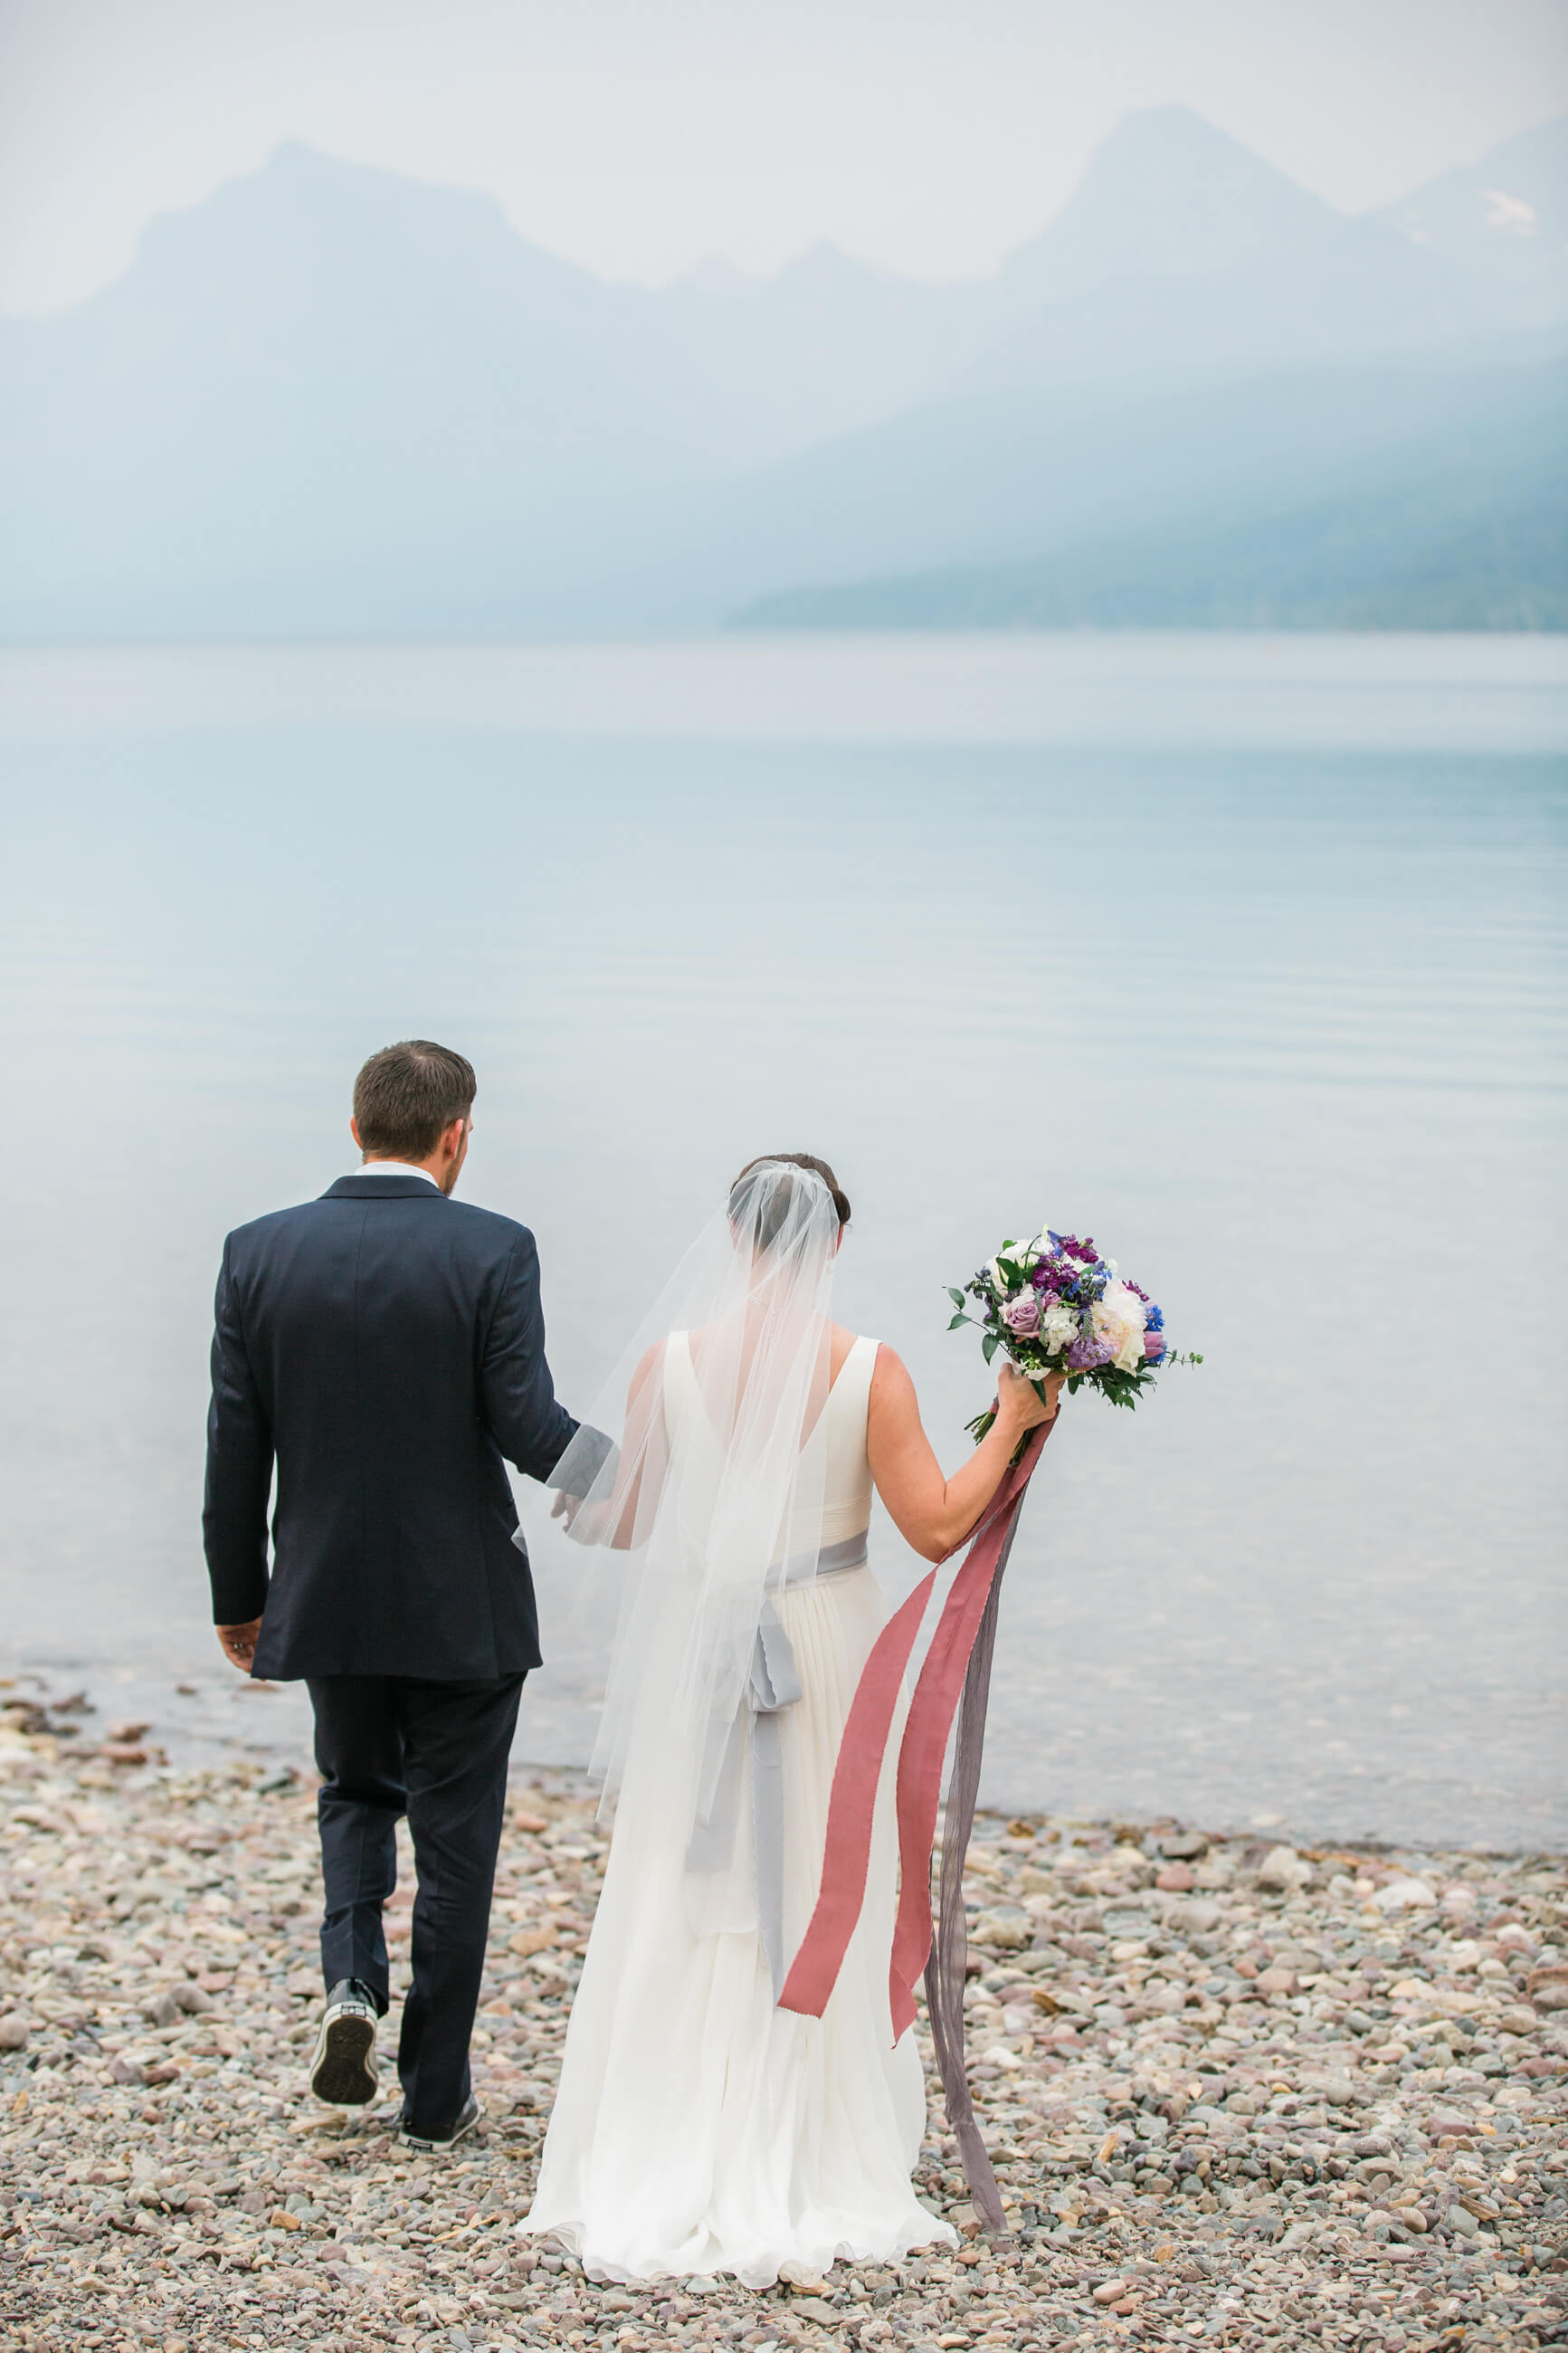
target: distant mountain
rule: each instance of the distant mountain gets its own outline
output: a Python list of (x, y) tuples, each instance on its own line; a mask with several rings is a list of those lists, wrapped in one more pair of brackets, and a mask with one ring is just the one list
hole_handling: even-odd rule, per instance
[[(1054, 578), (1054, 558), (1113, 551), (1119, 579), (1140, 549), (1151, 559), (1150, 594), (1163, 594), (1168, 543), (1294, 528), (1294, 516), (1317, 507), (1365, 515), (1370, 546), (1391, 523), (1387, 498), (1411, 485), (1467, 521), (1511, 511), (1563, 472), (1568, 372), (1562, 364), (1458, 369), (1411, 363), (1298, 371), (1228, 383), (997, 395), (919, 411), (755, 477), (728, 496), (706, 535), (679, 545), (669, 568), (690, 578), (700, 603), (758, 620), (823, 625), (902, 602), (909, 577), (1041, 565)], [(1405, 536), (1426, 546), (1422, 494), (1403, 508)]]
[(1536, 303), (1487, 252), (1430, 248), (1387, 220), (1342, 216), (1190, 111), (1175, 108), (1131, 116), (1100, 145), (1069, 205), (1042, 235), (1012, 257), (1004, 274), (1007, 313), (968, 365), (963, 381), (974, 389), (1188, 373), (1235, 373), (1447, 346), (1479, 346), (1543, 323), (1549, 315), (1568, 323), (1568, 279), (1553, 311)]
[(1496, 386), (1495, 405), (1448, 434), (1422, 437), (1352, 489), (1321, 480), (1307, 498), (1290, 468), (1247, 502), (1215, 501), (1185, 525), (1116, 531), (1031, 561), (909, 575), (763, 597), (736, 616), (737, 627), (768, 629), (951, 629), (1051, 628), (1568, 629), (1568, 480), (1560, 422), (1568, 396), (1568, 372), (1553, 369), (1521, 399), (1511, 380)]
[[(290, 146), (201, 206), (153, 224), (126, 278), (62, 318), (0, 321), (0, 633), (14, 638), (437, 634), (703, 625), (771, 590), (931, 569), (982, 569), (1199, 520), (1276, 480), (1309, 502), (1430, 427), (1472, 363), (1538, 354), (1568, 333), (1560, 201), (1568, 131), (1557, 124), (1369, 220), (1349, 221), (1189, 112), (1134, 116), (1104, 144), (1064, 214), (992, 280), (927, 286), (820, 248), (766, 281), (707, 269), (661, 291), (607, 284), (527, 243), (488, 197), (426, 185)], [(1485, 223), (1504, 199), (1538, 226), (1494, 232)]]
[(1561, 318), (1568, 292), (1568, 123), (1560, 119), (1511, 139), (1489, 153), (1479, 164), (1447, 171), (1376, 216), (1422, 251), (1481, 266), (1495, 281), (1508, 289), (1510, 301), (1523, 318), (1542, 322)]
[(1157, 279), (1205, 277), (1268, 254), (1278, 262), (1317, 252), (1348, 227), (1346, 217), (1190, 109), (1170, 107), (1133, 113), (1110, 132), (1093, 153), (1081, 182), (1061, 213), (1041, 234), (1011, 255), (1004, 273), (1016, 306), (1068, 301), (1113, 286)]
[(784, 457), (821, 440), (882, 420), (949, 387), (1006, 309), (999, 280), (936, 284), (903, 278), (819, 243), (769, 279), (750, 278), (735, 270), (700, 270), (675, 282), (663, 298), (683, 348), (704, 375), (747, 418), (756, 461)]
[(62, 319), (4, 322), (0, 334), (0, 622), (13, 632), (143, 634), (398, 628), (438, 609), (447, 628), (473, 628), (538, 560), (552, 568), (607, 505), (631, 508), (708, 470), (726, 418), (646, 292), (609, 287), (523, 242), (488, 197), (428, 187), (289, 147), (200, 206), (153, 224), (130, 276)]

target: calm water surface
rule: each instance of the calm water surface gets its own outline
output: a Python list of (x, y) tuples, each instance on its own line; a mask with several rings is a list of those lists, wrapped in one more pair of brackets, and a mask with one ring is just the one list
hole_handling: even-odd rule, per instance
[[(1042, 1218), (1096, 1234), (1208, 1358), (1133, 1418), (1081, 1398), (1053, 1442), (1009, 1570), (987, 1771), (994, 1799), (1325, 1831), (1551, 1846), (1563, 1840), (1563, 881), (1568, 653), (1544, 641), (1041, 638), (498, 649), (0, 655), (5, 1100), (0, 1547), (5, 1658), (119, 1686), (156, 1716), (299, 1736), (297, 1697), (231, 1696), (214, 1674), (197, 1525), (210, 1291), (224, 1230), (341, 1174), (351, 1075), (367, 1050), (410, 1032), (450, 1039), (477, 1060), (482, 1089), (466, 1192), (536, 1229), (559, 1388), (583, 1407), (669, 1263), (736, 1166), (760, 1150), (802, 1145), (832, 1157), (857, 1206), (838, 1312), (906, 1356), (945, 1461), (988, 1388), (970, 1335), (946, 1336), (943, 1286)], [(552, 1662), (526, 1697), (521, 1746), (554, 1761), (585, 1753), (605, 1598), (552, 1536), (536, 1490), (527, 1493)], [(917, 1570), (884, 1522), (873, 1556), (894, 1594)]]

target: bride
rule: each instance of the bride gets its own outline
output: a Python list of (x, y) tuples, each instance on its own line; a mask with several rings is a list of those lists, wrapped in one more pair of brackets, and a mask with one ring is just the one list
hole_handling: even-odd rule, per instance
[(595, 2276), (619, 2281), (730, 2272), (749, 2286), (818, 2280), (837, 2258), (885, 2261), (953, 2234), (915, 2200), (910, 2179), (925, 2127), (925, 2086), (912, 2035), (893, 2041), (888, 1971), (896, 1900), (895, 1729), (879, 1784), (866, 1902), (834, 1990), (819, 2020), (776, 2007), (788, 1964), (814, 1908), (837, 1746), (861, 1669), (887, 1612), (866, 1556), (873, 1484), (903, 1537), (928, 1560), (943, 1557), (981, 1517), (1025, 1431), (1055, 1413), (1011, 1367), (1003, 1370), (996, 1423), (957, 1475), (945, 1480), (924, 1434), (910, 1375), (891, 1350), (831, 1322), (830, 1282), (850, 1207), (826, 1162), (786, 1153), (751, 1162), (646, 1322), (596, 1428), (621, 1428), (620, 1446), (599, 1469), (563, 1458), (557, 1503), (574, 1538), (630, 1556), (594, 1767), (616, 1810), (614, 1834), (527, 2230), (557, 2234)]

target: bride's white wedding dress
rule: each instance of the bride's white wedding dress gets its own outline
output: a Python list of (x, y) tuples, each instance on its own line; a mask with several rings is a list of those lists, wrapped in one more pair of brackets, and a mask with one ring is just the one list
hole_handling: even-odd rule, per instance
[[(915, 2200), (910, 2179), (925, 2127), (925, 2089), (912, 2032), (893, 2044), (888, 1968), (896, 1897), (895, 1729), (878, 1795), (866, 1903), (836, 1987), (819, 2021), (775, 2007), (780, 1935), (763, 1926), (782, 1891), (782, 1955), (792, 1956), (814, 1906), (838, 1742), (864, 1661), (888, 1613), (865, 1558), (871, 1495), (866, 1423), (877, 1342), (857, 1338), (801, 1451), (805, 1491), (820, 1500), (820, 1531), (791, 1524), (789, 1564), (777, 1555), (767, 1577), (769, 1615), (788, 1641), (768, 1651), (785, 1695), (798, 1679), (798, 1700), (737, 1718), (732, 1847), (721, 1870), (692, 1873), (687, 1764), (665, 1721), (679, 1661), (649, 1657), (642, 1664), (603, 1893), (573, 2012), (529, 2230), (558, 2234), (595, 2275), (619, 2280), (730, 2272), (750, 2286), (820, 2277), (836, 2259), (886, 2260), (953, 2235)], [(686, 1335), (675, 1333), (664, 1350), (659, 1410), (673, 1459), (717, 1448)], [(773, 1774), (772, 1798), (752, 1788), (756, 1771)]]

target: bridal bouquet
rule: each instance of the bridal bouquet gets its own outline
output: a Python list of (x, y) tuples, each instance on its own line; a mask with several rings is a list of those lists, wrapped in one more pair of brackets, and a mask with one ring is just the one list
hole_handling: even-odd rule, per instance
[[(1094, 1242), (1047, 1229), (1030, 1241), (1007, 1241), (965, 1287), (949, 1289), (956, 1310), (948, 1328), (973, 1323), (983, 1329), (982, 1351), (988, 1364), (999, 1349), (1037, 1388), (1047, 1376), (1065, 1376), (1069, 1395), (1089, 1383), (1115, 1404), (1132, 1409), (1162, 1365), (1203, 1362), (1200, 1355), (1177, 1356), (1168, 1349), (1161, 1310), (1140, 1286), (1119, 1277), (1116, 1261), (1101, 1257)], [(994, 1418), (989, 1409), (967, 1426), (978, 1441)], [(980, 1314), (967, 1313), (966, 1301), (977, 1302)]]

